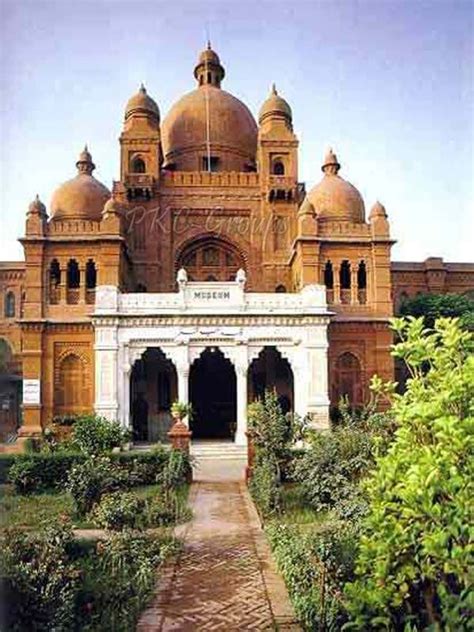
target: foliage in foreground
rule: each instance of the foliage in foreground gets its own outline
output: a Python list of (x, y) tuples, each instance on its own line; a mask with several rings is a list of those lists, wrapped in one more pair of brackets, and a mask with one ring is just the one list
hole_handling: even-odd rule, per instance
[(132, 531), (125, 531), (111, 535), (103, 542), (82, 544), (74, 541), (70, 527), (66, 524), (55, 524), (44, 531), (32, 533), (15, 530), (5, 532), (2, 539), (1, 562), (6, 628), (20, 632), (68, 632), (75, 630), (95, 632), (104, 631), (124, 632), (134, 628), (139, 613), (145, 604), (154, 586), (157, 568), (168, 556), (176, 551), (176, 542), (166, 535), (152, 538)]
[(356, 570), (357, 579), (346, 587), (347, 605), (353, 629), (423, 629), (467, 630), (474, 613), (472, 587), (474, 562), (472, 537), (474, 484), (474, 335), (462, 330), (456, 320), (438, 319), (433, 332), (424, 330), (422, 319), (397, 320), (393, 324), (400, 341), (393, 353), (407, 363), (411, 376), (404, 395), (394, 395), (394, 385), (374, 384), (391, 398), (392, 410), (398, 425), (393, 442), (386, 455), (380, 457), (365, 486), (370, 502), (370, 510), (364, 524)]
[(298, 618), (307, 630), (319, 630), (338, 631), (347, 620), (347, 616), (342, 599), (342, 591), (344, 584), (352, 578), (357, 545), (356, 532), (350, 524), (338, 521), (330, 521), (306, 531), (294, 526), (271, 523), (265, 528), (279, 569), (283, 576)]
[(255, 457), (249, 486), (250, 492), (260, 512), (264, 517), (278, 510), (280, 503), (282, 472), (286, 465), (292, 445), (303, 436), (305, 429), (305, 420), (301, 420), (296, 414), (283, 414), (276, 392), (267, 390), (262, 400), (255, 401), (248, 407), (248, 425), (249, 435), (255, 449)]
[(72, 445), (80, 452), (87, 455), (98, 455), (108, 453), (114, 448), (121, 448), (126, 442), (130, 440), (130, 432), (122, 427), (118, 422), (114, 422), (100, 416), (93, 414), (80, 416), (76, 419), (72, 427)]

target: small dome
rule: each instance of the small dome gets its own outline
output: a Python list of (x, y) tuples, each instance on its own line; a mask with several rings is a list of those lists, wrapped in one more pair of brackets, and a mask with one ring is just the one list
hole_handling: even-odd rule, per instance
[(338, 220), (347, 221), (355, 223), (361, 223), (365, 222), (365, 209), (362, 197), (358, 190), (351, 184), (338, 175), (340, 167), (335, 154), (330, 150), (326, 155), (322, 169), (324, 173), (323, 179), (309, 191), (308, 198), (317, 213), (318, 220)]
[(198, 64), (204, 64), (208, 63), (211, 64), (220, 65), (220, 61), (219, 57), (215, 51), (211, 47), (210, 42), (208, 42), (207, 47), (203, 52), (199, 55)]
[(160, 116), (158, 105), (148, 94), (143, 84), (142, 84), (137, 94), (131, 97), (127, 103), (125, 110), (125, 121), (134, 114), (140, 113), (141, 114), (150, 114), (154, 116), (159, 120)]
[(259, 113), (259, 122), (260, 124), (266, 119), (273, 116), (278, 117), (283, 117), (291, 123), (292, 117), (292, 112), (289, 105), (277, 92), (275, 84), (273, 84), (271, 93), (262, 106)]
[(52, 197), (50, 206), (52, 219), (81, 219), (100, 220), (104, 204), (110, 197), (110, 191), (100, 182), (91, 175), (95, 167), (86, 145), (77, 162), (78, 174), (58, 187)]
[(37, 214), (42, 216), (46, 216), (46, 207), (41, 201), (38, 194), (37, 193), (35, 200), (29, 204), (28, 214)]
[(378, 201), (376, 201), (376, 202), (373, 206), (370, 212), (369, 218), (372, 219), (378, 217), (388, 218), (387, 217), (387, 215), (385, 207)]
[(121, 215), (123, 211), (122, 206), (119, 201), (112, 196), (106, 202), (103, 208), (102, 213), (103, 216), (112, 215)]

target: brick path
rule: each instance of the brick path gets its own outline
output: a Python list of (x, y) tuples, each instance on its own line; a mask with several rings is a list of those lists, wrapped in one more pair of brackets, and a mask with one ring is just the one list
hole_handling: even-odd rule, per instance
[(193, 520), (180, 532), (184, 537), (184, 548), (176, 563), (163, 569), (157, 588), (157, 594), (142, 615), (137, 628), (138, 632), (176, 631), (257, 630), (299, 630), (283, 581), (276, 571), (266, 540), (259, 526), (258, 518), (244, 483), (233, 481), (219, 482), (196, 482), (191, 489), (190, 503), (193, 511)]

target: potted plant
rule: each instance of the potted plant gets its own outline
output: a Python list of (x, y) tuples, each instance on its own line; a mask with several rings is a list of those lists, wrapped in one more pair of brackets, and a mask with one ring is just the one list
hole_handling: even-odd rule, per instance
[(172, 403), (171, 410), (171, 414), (175, 422), (181, 421), (186, 417), (191, 421), (192, 415), (192, 405), (189, 403), (179, 402), (178, 400)]

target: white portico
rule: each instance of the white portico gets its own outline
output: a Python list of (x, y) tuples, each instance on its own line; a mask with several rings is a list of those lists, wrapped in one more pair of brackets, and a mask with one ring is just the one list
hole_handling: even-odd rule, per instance
[(93, 321), (95, 329), (95, 412), (113, 420), (119, 420), (126, 428), (131, 426), (130, 382), (132, 367), (150, 349), (158, 349), (177, 371), (177, 398), (182, 402), (189, 402), (190, 369), (207, 349), (218, 350), (234, 366), (236, 382), (236, 422), (235, 443), (246, 444), (249, 368), (266, 347), (275, 348), (291, 367), (294, 387), (293, 408), (300, 415), (310, 414), (316, 427), (328, 427), (327, 345), (327, 327), (330, 315), (327, 309), (324, 286), (315, 285), (306, 286), (298, 293), (245, 293), (245, 274), (240, 270), (234, 282), (188, 282), (185, 270), (178, 272), (178, 291), (174, 293), (120, 293), (115, 286), (101, 286), (97, 290)]

